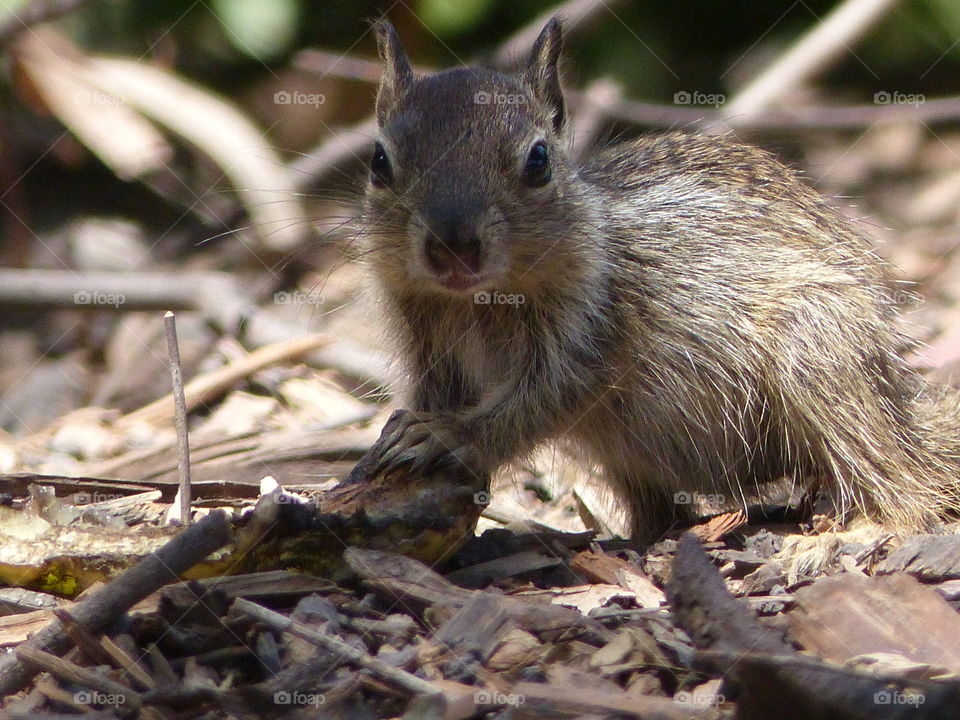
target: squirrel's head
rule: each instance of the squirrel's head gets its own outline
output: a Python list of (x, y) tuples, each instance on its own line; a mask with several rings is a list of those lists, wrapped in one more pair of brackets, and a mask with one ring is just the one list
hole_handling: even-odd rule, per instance
[(367, 232), (373, 237), (370, 257), (384, 282), (419, 291), (468, 296), (479, 290), (519, 288), (549, 274), (551, 263), (562, 261), (549, 251), (569, 232), (576, 218), (572, 168), (564, 151), (566, 112), (558, 71), (562, 41), (561, 21), (553, 18), (541, 32), (526, 67), (515, 76), (470, 66), (416, 78), (393, 27), (384, 19), (374, 25), (385, 68), (375, 104), (380, 133), (371, 155), (366, 202)]

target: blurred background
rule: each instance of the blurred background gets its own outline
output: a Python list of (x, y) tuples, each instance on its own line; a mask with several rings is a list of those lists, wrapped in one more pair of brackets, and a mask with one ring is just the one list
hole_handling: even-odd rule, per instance
[[(429, 70), (476, 62), (509, 69), (522, 60), (550, 12), (564, 12), (568, 26), (565, 80), (574, 120), (573, 153), (583, 155), (598, 143), (673, 127), (731, 134), (774, 152), (851, 216), (897, 269), (899, 294), (916, 339), (927, 343), (911, 359), (946, 381), (960, 360), (960, 254), (960, 5), (953, 0), (810, 0), (795, 3), (695, 0), (669, 2), (452, 0), (396, 2), (276, 0), (163, 0), (1, 0), (0, 9), (0, 424), (0, 470), (72, 468), (155, 440), (129, 434), (93, 448), (53, 442), (68, 416), (102, 427), (170, 391), (160, 309), (178, 310), (185, 377), (209, 372), (259, 347), (309, 332), (328, 332), (331, 341), (299, 368), (251, 373), (237, 387), (251, 396), (273, 399), (286, 416), (253, 413), (230, 432), (254, 432), (279, 425), (375, 421), (386, 398), (378, 389), (390, 375), (382, 347), (360, 303), (364, 271), (353, 259), (356, 206), (375, 129), (371, 117), (379, 66), (368, 22), (384, 13), (393, 21), (417, 69)], [(289, 379), (315, 378), (323, 390), (290, 390)], [(193, 421), (202, 423), (217, 407), (197, 405)]]

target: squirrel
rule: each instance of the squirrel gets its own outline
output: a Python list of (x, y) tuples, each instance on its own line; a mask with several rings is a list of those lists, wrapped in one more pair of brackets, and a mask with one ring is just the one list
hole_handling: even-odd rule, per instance
[(525, 66), (517, 75), (466, 66), (416, 78), (394, 28), (383, 18), (373, 24), (384, 69), (375, 104), (379, 135), (372, 152), (362, 214), (365, 255), (408, 382), (404, 415), (380, 449), (379, 470), (429, 473), (453, 467), (480, 474), (492, 472), (548, 440), (569, 439), (585, 451), (629, 514), (634, 541), (650, 542), (690, 516), (690, 506), (676, 499), (685, 492), (713, 493), (740, 500), (782, 477), (826, 492), (841, 519), (855, 512), (902, 531), (928, 530), (960, 508), (960, 392), (927, 384), (901, 357), (911, 344), (900, 327), (890, 271), (851, 222), (769, 153), (724, 137), (675, 130), (605, 146), (580, 163), (566, 153), (568, 116), (560, 81), (562, 23), (556, 17), (544, 27)]

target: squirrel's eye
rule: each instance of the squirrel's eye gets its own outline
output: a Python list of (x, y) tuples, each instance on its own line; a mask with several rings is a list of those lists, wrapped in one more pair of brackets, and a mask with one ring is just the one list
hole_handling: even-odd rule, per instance
[(370, 164), (371, 177), (370, 178), (372, 184), (376, 187), (384, 187), (390, 184), (393, 179), (393, 171), (388, 157), (381, 143), (377, 142), (374, 149)]
[(541, 140), (535, 143), (532, 147), (527, 158), (523, 171), (523, 179), (526, 185), (530, 187), (540, 187), (548, 183), (551, 178), (551, 172), (548, 149), (545, 142)]

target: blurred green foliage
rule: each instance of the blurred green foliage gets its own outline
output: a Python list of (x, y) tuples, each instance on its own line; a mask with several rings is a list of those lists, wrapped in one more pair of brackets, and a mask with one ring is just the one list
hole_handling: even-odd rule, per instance
[(258, 60), (264, 60), (281, 55), (288, 51), (296, 37), (296, 31), (300, 15), (301, 4), (296, 0), (211, 0), (210, 5), (218, 19), (222, 21), (225, 34), (233, 47), (243, 54)]
[[(403, 4), (385, 0), (94, 0), (56, 23), (57, 29), (89, 52), (115, 54), (158, 62), (230, 99), (270, 133), (272, 143), (291, 157), (310, 150), (336, 129), (368, 118), (376, 89), (373, 83), (292, 70), (296, 54), (309, 47), (359, 57), (375, 58), (375, 45), (368, 23), (387, 10), (415, 64), (425, 67), (448, 68), (463, 59), (481, 62), (508, 37), (558, 5), (550, 0), (407, 0)], [(623, 87), (626, 98), (670, 104), (678, 91), (730, 95), (840, 3), (836, 0), (805, 0), (801, 3), (748, 0), (684, 0), (633, 2), (602, 9), (590, 25), (568, 38), (567, 84), (579, 87), (598, 77), (611, 77)], [(861, 39), (815, 84), (827, 103), (870, 103), (878, 90), (929, 97), (960, 95), (960, 0), (903, 0), (899, 7)], [(121, 193), (111, 191), (109, 172), (97, 163), (66, 163), (49, 153), (50, 140), (64, 134), (54, 117), (37, 116), (14, 91), (15, 76), (0, 84), (0, 102), (12, 131), (7, 145), (20, 153), (24, 169), (31, 168), (24, 192), (49, 210), (42, 215), (52, 223), (75, 212), (140, 213), (152, 202), (159, 228), (181, 211), (154, 198), (142, 185), (128, 184)], [(296, 91), (325, 100), (317, 105), (277, 104), (276, 93)], [(0, 13), (22, 6), (28, 0), (0, 0)], [(634, 133), (638, 128), (614, 127), (610, 133)], [(348, 171), (331, 182), (352, 178)], [(38, 197), (50, 191), (49, 201)]]
[(492, 11), (496, 4), (495, 0), (423, 0), (418, 4), (417, 15), (423, 22), (425, 26), (440, 37), (452, 35), (467, 31), (472, 27), (477, 25)]
[[(455, 57), (481, 56), (529, 21), (557, 4), (542, 0), (519, 3), (502, 0), (419, 0), (414, 4), (395, 4), (371, 0), (213, 0), (208, 5), (188, 0), (137, 3), (132, 0), (97, 0), (67, 20), (76, 40), (89, 47), (139, 54), (174, 48), (178, 69), (209, 83), (233, 89), (280, 68), (297, 49), (314, 46), (336, 51), (371, 55), (374, 50), (367, 23), (387, 8), (417, 63), (443, 67), (455, 63)], [(836, 0), (809, 0), (803, 3), (761, 3), (754, 0), (675, 0), (671, 2), (623, 2), (570, 43), (575, 82), (604, 74), (616, 78), (633, 98), (664, 101), (680, 88), (727, 93), (837, 5)], [(960, 3), (955, 0), (907, 0), (851, 52), (821, 83), (864, 99), (877, 90), (891, 87), (932, 95), (956, 93), (960, 59)], [(23, 0), (0, 0), (0, 5), (20, 4)]]
[[(462, 58), (479, 59), (528, 22), (557, 5), (547, 0), (518, 3), (505, 0), (416, 0), (398, 4), (376, 0), (235, 0), (139, 2), (132, 0), (94, 0), (90, 5), (60, 22), (80, 45), (99, 51), (118, 52), (138, 57), (156, 54), (183, 73), (227, 95), (240, 96), (259, 83), (267, 83), (283, 74), (297, 51), (311, 47), (369, 57), (376, 53), (368, 22), (387, 9), (416, 64), (446, 68)], [(680, 90), (730, 94), (838, 4), (835, 0), (806, 0), (802, 3), (766, 3), (753, 0), (674, 0), (670, 2), (625, 2), (601, 13), (589, 30), (570, 38), (569, 81), (577, 85), (599, 76), (611, 76), (623, 86), (629, 98), (666, 103)], [(922, 93), (929, 97), (960, 93), (960, 2), (956, 0), (906, 0), (852, 49), (818, 84), (827, 96), (842, 102), (868, 102), (878, 90)], [(0, 0), (0, 7), (18, 6), (24, 0)]]

